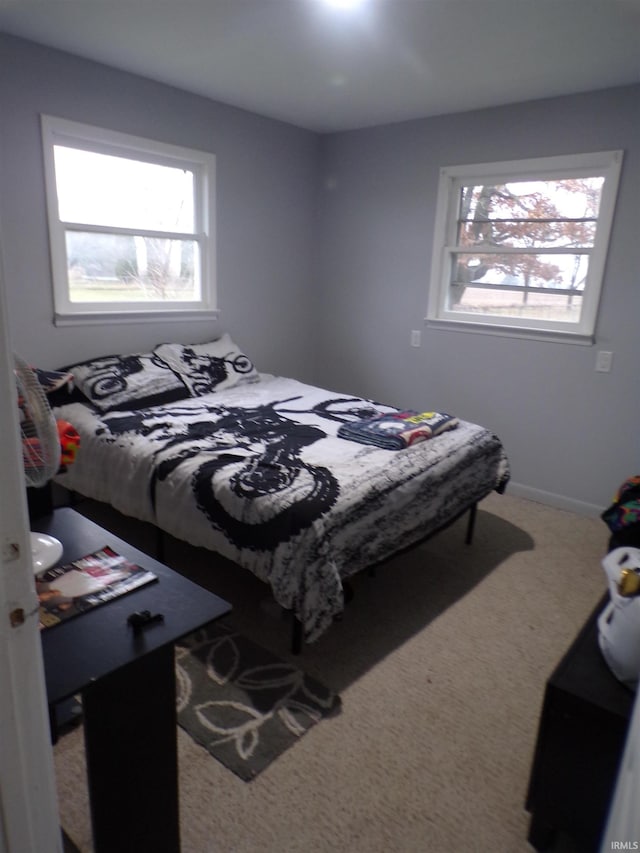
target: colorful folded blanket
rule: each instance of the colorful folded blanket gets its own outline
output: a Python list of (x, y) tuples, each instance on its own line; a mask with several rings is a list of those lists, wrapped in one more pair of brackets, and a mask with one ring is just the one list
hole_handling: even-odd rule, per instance
[(400, 450), (422, 441), (433, 438), (443, 432), (457, 427), (458, 419), (446, 413), (432, 412), (419, 412), (410, 410), (382, 414), (369, 418), (342, 424), (337, 431), (338, 437), (391, 450)]

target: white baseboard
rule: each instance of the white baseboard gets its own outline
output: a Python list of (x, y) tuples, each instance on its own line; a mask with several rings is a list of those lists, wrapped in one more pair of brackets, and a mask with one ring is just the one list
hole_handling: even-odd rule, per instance
[(584, 516), (595, 517), (599, 517), (606, 507), (592, 504), (557, 494), (534, 488), (521, 484), (510, 481), (506, 489), (506, 493), (522, 498), (534, 501), (560, 509), (565, 510)]

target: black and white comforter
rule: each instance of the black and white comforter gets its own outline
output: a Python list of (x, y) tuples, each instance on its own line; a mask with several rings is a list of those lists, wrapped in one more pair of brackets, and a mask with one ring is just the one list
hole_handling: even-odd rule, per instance
[(508, 462), (499, 438), (480, 426), (462, 421), (456, 429), (401, 451), (382, 450), (336, 437), (339, 424), (392, 409), (358, 398), (336, 394), (289, 379), (263, 376), (258, 382), (150, 408), (104, 413), (78, 402), (55, 409), (56, 417), (70, 421), (81, 434), (81, 448), (74, 464), (56, 479), (68, 488), (110, 504), (123, 513), (150, 522), (180, 539), (218, 552), (246, 568), (269, 584), (277, 602), (301, 619), (306, 642), (315, 640), (343, 608), (342, 579), (437, 530), (494, 489), (502, 489), (509, 478)]

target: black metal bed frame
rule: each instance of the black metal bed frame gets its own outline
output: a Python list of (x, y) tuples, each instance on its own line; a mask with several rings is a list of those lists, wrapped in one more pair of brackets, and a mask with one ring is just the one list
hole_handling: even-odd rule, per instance
[[(444, 530), (462, 517), (465, 513), (469, 513), (465, 538), (465, 544), (469, 545), (472, 541), (475, 527), (477, 512), (477, 501), (468, 508), (464, 510), (439, 528), (406, 548), (394, 553), (394, 557), (408, 550), (410, 550), (427, 541)], [(301, 653), (303, 644), (302, 624), (293, 611), (291, 611), (292, 624), (291, 643), (291, 650), (292, 654), (297, 655)], [(375, 575), (376, 567), (383, 564), (385, 560), (362, 570), (368, 572), (370, 576)]]
[[(468, 512), (469, 514), (465, 537), (465, 544), (470, 545), (473, 539), (477, 514), (477, 501), (431, 533), (404, 549), (397, 552), (392, 556), (397, 556), (405, 551), (410, 550), (427, 541), (453, 524)], [(50, 488), (43, 491), (39, 490), (37, 496), (29, 495), (30, 510), (34, 509), (31, 504), (37, 502), (37, 515), (52, 511), (54, 503)], [(302, 624), (291, 610), (291, 653), (298, 656), (302, 651), (303, 643)], [(156, 557), (160, 562), (164, 562), (165, 542), (166, 533), (158, 525), (154, 525), (156, 533)], [(76, 506), (87, 498), (81, 494), (61, 486), (56, 487), (61, 488), (69, 495), (69, 505)], [(377, 567), (383, 564), (386, 559), (362, 570), (373, 576)]]

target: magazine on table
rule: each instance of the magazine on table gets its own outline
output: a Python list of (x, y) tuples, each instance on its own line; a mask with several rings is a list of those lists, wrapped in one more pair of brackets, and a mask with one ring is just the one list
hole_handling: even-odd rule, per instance
[(50, 627), (79, 614), (85, 612), (159, 579), (156, 575), (118, 554), (109, 545), (99, 550), (67, 564), (42, 571), (35, 576), (36, 587), (39, 603), (39, 622), (41, 630)]

